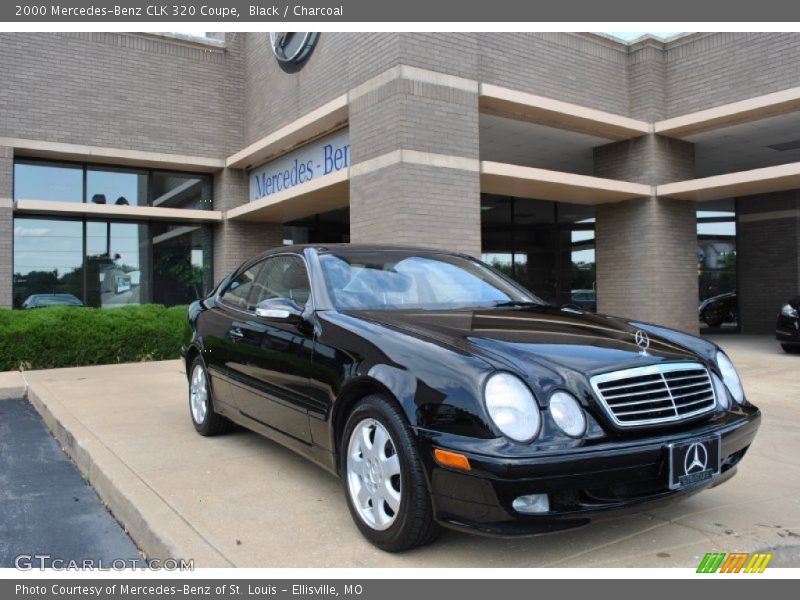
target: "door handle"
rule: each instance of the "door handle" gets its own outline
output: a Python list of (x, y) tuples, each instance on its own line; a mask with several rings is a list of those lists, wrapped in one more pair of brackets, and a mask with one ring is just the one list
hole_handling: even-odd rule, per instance
[(240, 328), (236, 327), (234, 328), (233, 328), (229, 331), (229, 335), (234, 342), (236, 341), (244, 338), (244, 334), (241, 330)]

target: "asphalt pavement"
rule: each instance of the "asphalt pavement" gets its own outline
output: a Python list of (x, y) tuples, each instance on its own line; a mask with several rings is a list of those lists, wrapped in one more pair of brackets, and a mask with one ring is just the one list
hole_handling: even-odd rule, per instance
[(49, 558), (22, 558), (20, 565), (53, 565), (53, 561), (63, 561), (65, 567), (72, 561), (92, 560), (95, 566), (112, 566), (115, 561), (132, 561), (140, 558), (136, 547), (117, 521), (105, 508), (92, 488), (73, 464), (63, 453), (32, 406), (24, 399), (0, 399), (0, 567), (14, 567), (16, 557), (41, 555)]

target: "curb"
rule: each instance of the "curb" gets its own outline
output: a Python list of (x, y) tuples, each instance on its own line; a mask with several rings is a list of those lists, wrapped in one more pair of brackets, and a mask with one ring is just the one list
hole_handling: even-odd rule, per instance
[(28, 389), (27, 397), (65, 452), (73, 461), (111, 513), (123, 526), (130, 537), (149, 559), (175, 559), (194, 560), (194, 567), (228, 567), (235, 566), (197, 532), (163, 499), (73, 416), (67, 408), (40, 382), (32, 382)]

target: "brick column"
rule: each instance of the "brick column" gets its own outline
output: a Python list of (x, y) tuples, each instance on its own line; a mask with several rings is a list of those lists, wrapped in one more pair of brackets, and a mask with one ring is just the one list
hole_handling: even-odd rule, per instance
[(790, 299), (800, 294), (800, 189), (738, 198), (737, 250), (738, 276), (737, 286), (741, 331), (748, 334), (773, 334), (778, 309)]
[[(698, 297), (696, 208), (695, 203), (652, 197), (598, 206), (596, 213), (596, 250), (598, 293), (598, 311), (654, 323), (694, 333), (698, 332)], [(595, 175), (653, 185), (693, 177), (694, 150), (692, 144), (651, 135), (595, 148)]]
[(399, 66), (350, 93), (350, 140), (353, 165), (350, 172), (350, 235), (352, 243), (391, 243), (435, 247), (481, 255), (477, 83), (465, 79)]
[(0, 308), (11, 308), (12, 304), (13, 266), (13, 221), (12, 206), (13, 184), (13, 148), (0, 146)]
[[(214, 227), (213, 238), (213, 270), (215, 284), (244, 261), (260, 253), (283, 244), (283, 225), (279, 223), (271, 223), (225, 220)], [(224, 211), (247, 203), (249, 199), (247, 174), (244, 170), (234, 169), (226, 169), (215, 174), (213, 184), (213, 209)]]

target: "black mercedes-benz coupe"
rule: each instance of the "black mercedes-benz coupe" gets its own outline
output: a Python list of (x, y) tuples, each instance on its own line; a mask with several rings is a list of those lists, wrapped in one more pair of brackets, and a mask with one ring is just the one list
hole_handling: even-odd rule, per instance
[(223, 280), (208, 297), (191, 305), (187, 314), (191, 332), (185, 348), (191, 419), (200, 435), (222, 434), (237, 423), (289, 447), (341, 478), (352, 517), (364, 536), (383, 550), (400, 551), (430, 542), (443, 526), (495, 535), (539, 534), (582, 525), (599, 516), (678, 499), (729, 479), (755, 437), (761, 412), (747, 401), (733, 363), (715, 344), (676, 330), (547, 304), (494, 269), (469, 256), (440, 251), (378, 246), (284, 246), (251, 259)]
[(781, 344), (784, 351), (788, 353), (800, 353), (800, 295), (782, 306), (776, 322), (776, 338)]

